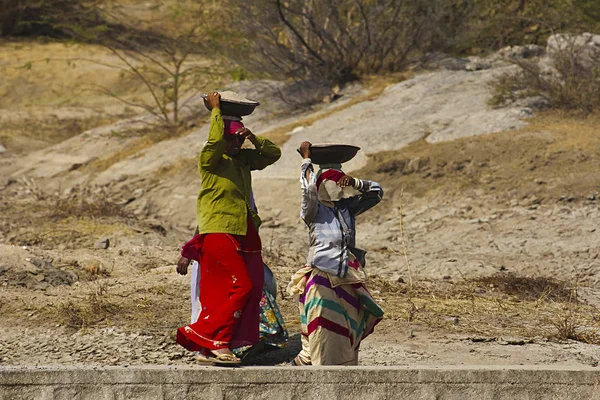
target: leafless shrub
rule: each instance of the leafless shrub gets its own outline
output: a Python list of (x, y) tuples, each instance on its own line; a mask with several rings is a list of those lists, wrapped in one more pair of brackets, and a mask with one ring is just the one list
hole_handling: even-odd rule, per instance
[[(85, 272), (87, 280), (90, 281), (96, 281), (102, 278), (106, 278), (111, 276), (111, 272), (114, 267), (114, 260), (113, 263), (113, 268), (110, 270), (105, 267), (101, 262), (97, 261), (92, 261), (83, 267), (83, 271)], [(106, 290), (100, 290), (103, 294)]]
[(232, 2), (228, 5), (234, 17), (233, 26), (241, 28), (240, 44), (248, 48), (248, 52), (239, 52), (239, 47), (235, 48), (241, 64), (256, 71), (304, 80), (317, 79), (333, 83), (343, 83), (351, 81), (364, 74), (402, 71), (411, 59), (422, 49), (427, 47), (438, 37), (439, 31), (437, 24), (442, 22), (460, 1), (445, 2), (440, 4), (422, 0), (336, 0), (314, 1), (294, 0), (284, 2), (280, 0), (253, 0), (244, 2)]
[(59, 304), (55, 309), (58, 319), (67, 327), (73, 329), (84, 329), (97, 324), (103, 321), (111, 315), (115, 314), (119, 310), (119, 306), (107, 300), (108, 284), (107, 280), (94, 280), (88, 283), (88, 294), (86, 298), (80, 301), (70, 300)]
[(587, 36), (567, 35), (555, 35), (549, 39), (553, 41), (552, 52), (547, 58), (537, 59), (512, 59), (513, 63), (518, 66), (518, 70), (501, 75), (492, 84), (494, 95), (490, 103), (494, 105), (502, 105), (520, 98), (535, 96), (540, 96), (545, 99), (552, 108), (584, 114), (589, 114), (600, 110), (600, 51), (594, 51), (591, 45), (592, 35)]
[[(28, 20), (18, 24), (37, 24), (46, 27), (60, 38), (69, 38), (82, 43), (93, 43), (105, 47), (114, 57), (114, 61), (90, 58), (77, 58), (66, 60), (70, 67), (82, 62), (98, 64), (119, 71), (121, 81), (130, 83), (134, 82), (142, 86), (146, 93), (136, 97), (128, 96), (116, 89), (108, 87), (100, 80), (96, 83), (81, 86), (81, 90), (91, 90), (121, 101), (129, 108), (141, 110), (153, 116), (153, 119), (143, 120), (153, 126), (157, 125), (173, 129), (180, 125), (183, 109), (191, 98), (198, 93), (197, 83), (207, 81), (206, 76), (220, 75), (208, 67), (192, 60), (193, 54), (204, 54), (214, 50), (214, 43), (209, 40), (208, 27), (212, 26), (209, 15), (205, 14), (206, 4), (188, 1), (175, 3), (157, 18), (149, 21), (137, 18), (117, 4), (108, 6), (97, 1), (51, 0), (29, 0), (22, 2), (12, 2), (8, 5), (0, 5), (0, 29), (2, 29), (2, 7), (8, 7), (10, 12)], [(53, 61), (51, 56), (41, 61), (32, 60), (25, 63), (25, 68), (31, 68), (32, 63)], [(38, 32), (41, 28), (31, 34), (42, 37), (46, 31)]]
[[(120, 70), (121, 79), (140, 82), (149, 94), (149, 101), (127, 98), (101, 84), (90, 86), (94, 90), (114, 98), (130, 107), (142, 110), (152, 115), (158, 121), (158, 125), (175, 128), (179, 125), (183, 108), (198, 91), (195, 84), (202, 75), (213, 74), (208, 68), (189, 61), (192, 55), (207, 51), (204, 39), (204, 32), (201, 28), (206, 22), (196, 7), (181, 9), (177, 8), (163, 17), (164, 23), (174, 27), (169, 30), (163, 30), (145, 22), (134, 19), (123, 11), (114, 10), (109, 13), (105, 11), (97, 11), (101, 16), (118, 28), (98, 29), (94, 31), (86, 31), (78, 38), (84, 41), (97, 42), (106, 48), (118, 59), (117, 63), (108, 64), (100, 61), (85, 60)], [(190, 24), (190, 17), (186, 13), (198, 14), (198, 19)]]
[(572, 340), (589, 344), (600, 344), (600, 334), (597, 328), (592, 327), (581, 317), (581, 311), (577, 305), (568, 305), (563, 308), (563, 311), (547, 321), (551, 329), (546, 329), (546, 337), (551, 340), (562, 341)]
[(69, 302), (61, 303), (56, 309), (56, 313), (61, 323), (70, 328), (79, 329), (87, 325), (88, 325), (88, 316), (82, 312), (82, 308), (72, 301), (67, 301)]
[(22, 185), (26, 188), (26, 192), (32, 196), (35, 200), (40, 201), (46, 200), (47, 196), (45, 192), (39, 188), (34, 178), (21, 177), (21, 181)]

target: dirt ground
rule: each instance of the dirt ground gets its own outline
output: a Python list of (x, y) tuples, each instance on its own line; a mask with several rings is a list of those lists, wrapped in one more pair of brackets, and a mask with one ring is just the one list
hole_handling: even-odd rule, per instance
[[(238, 82), (234, 89), (260, 99), (262, 107), (244, 122), (283, 145), (284, 156), (276, 165), (254, 176), (253, 188), (263, 221), (261, 232), (265, 260), (275, 273), (281, 290), (277, 299), (291, 337), (288, 348), (246, 360), (251, 364), (286, 364), (299, 350), (299, 319), (295, 302), (284, 290), (291, 275), (303, 264), (307, 248), (307, 229), (299, 220), (298, 157), (294, 148), (302, 139), (351, 141), (363, 147), (352, 175), (380, 182), (386, 193), (381, 204), (358, 219), (357, 246), (366, 249), (371, 292), (387, 313), (372, 335), (361, 344), (361, 365), (518, 364), (597, 366), (600, 359), (600, 236), (597, 225), (600, 215), (600, 136), (600, 118), (539, 113), (526, 103), (491, 109), (487, 83), (508, 66), (494, 60), (488, 69), (474, 71), (447, 69), (390, 77), (377, 77), (340, 91), (335, 102), (303, 108), (274, 95), (290, 88), (278, 81)], [(195, 200), (199, 186), (195, 157), (206, 138), (206, 120), (189, 121), (178, 135), (165, 135), (126, 119), (139, 114), (121, 104), (83, 89), (102, 75), (106, 85), (132, 99), (148, 96), (141, 87), (100, 64), (71, 60), (89, 58), (110, 63), (114, 61), (102, 48), (37, 42), (0, 43), (0, 203), (0, 365), (193, 365), (193, 356), (175, 343), (175, 330), (190, 319), (189, 277), (175, 273), (180, 247), (194, 231)], [(154, 7), (153, 2), (126, 2), (132, 10), (144, 14)], [(208, 77), (202, 86), (215, 87), (231, 82), (231, 77)], [(292, 98), (302, 91), (291, 87)], [(202, 110), (201, 99), (191, 105)]]
[[(371, 291), (386, 311), (385, 318), (361, 347), (362, 365), (449, 364), (512, 364), (597, 365), (600, 360), (600, 286), (598, 216), (598, 162), (600, 155), (597, 118), (583, 119), (541, 114), (522, 130), (431, 144), (420, 140), (402, 149), (374, 155), (355, 175), (380, 181), (386, 192), (384, 202), (358, 220), (358, 244), (367, 249)], [(175, 274), (179, 246), (191, 235), (188, 226), (170, 224), (159, 216), (137, 215), (104, 192), (80, 190), (53, 194), (40, 190), (32, 180), (10, 180), (0, 191), (0, 314), (0, 365), (117, 365), (194, 363), (192, 355), (174, 343), (174, 330), (190, 319), (189, 278)], [(261, 231), (266, 262), (272, 267), (282, 290), (292, 273), (302, 264), (306, 248), (306, 230), (297, 219), (296, 180), (257, 179), (255, 186), (264, 221)], [(289, 348), (247, 361), (256, 364), (279, 364), (287, 362), (299, 349), (298, 320), (295, 301), (281, 291), (278, 301), (291, 336)]]

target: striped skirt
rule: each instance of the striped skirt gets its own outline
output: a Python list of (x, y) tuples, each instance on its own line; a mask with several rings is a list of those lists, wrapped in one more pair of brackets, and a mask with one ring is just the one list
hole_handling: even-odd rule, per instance
[(358, 351), (362, 340), (373, 332), (374, 327), (382, 318), (384, 312), (376, 303), (367, 290), (363, 283), (351, 283), (345, 284), (336, 277), (335, 284), (328, 274), (316, 268), (306, 267), (297, 272), (290, 285), (299, 296), (299, 306), (302, 340), (302, 350), (294, 361), (298, 365), (358, 365)]

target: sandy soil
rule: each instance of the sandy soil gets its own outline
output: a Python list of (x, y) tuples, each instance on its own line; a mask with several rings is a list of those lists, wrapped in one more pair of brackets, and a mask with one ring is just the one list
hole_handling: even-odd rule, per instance
[[(594, 166), (599, 153), (588, 142), (576, 151), (564, 152), (541, 173), (548, 182), (556, 182), (552, 189), (533, 182), (519, 165), (531, 168), (525, 157), (498, 157), (492, 149), (509, 154), (529, 147), (538, 156), (544, 143), (552, 143), (553, 152), (559, 147), (560, 132), (530, 140), (532, 135), (511, 133), (429, 145), (427, 153), (444, 167), (424, 166), (411, 172), (404, 167), (390, 168), (389, 160), (396, 160), (396, 166), (424, 151), (419, 143), (392, 154), (382, 154), (356, 175), (376, 177), (387, 190), (385, 202), (359, 220), (359, 243), (368, 250), (372, 291), (386, 311), (386, 317), (362, 347), (361, 365), (436, 364), (528, 364), (597, 365), (600, 355), (598, 342), (600, 291), (595, 221), (598, 216)], [(190, 317), (188, 278), (176, 275), (174, 267), (179, 245), (188, 235), (185, 227), (167, 229), (160, 221), (138, 216), (91, 193), (72, 193), (69, 200), (59, 200), (19, 181), (9, 185), (1, 192), (3, 215), (0, 236), (0, 258), (1, 360), (3, 365), (66, 364), (183, 364), (193, 362), (191, 355), (174, 344), (174, 330)], [(303, 260), (307, 230), (295, 219), (297, 204), (294, 180), (255, 181), (265, 223), (262, 229), (266, 261), (274, 270), (282, 287)], [(260, 364), (285, 363), (299, 347), (296, 303), (282, 292), (278, 300), (292, 337), (289, 349), (248, 361)], [(581, 164), (567, 178), (557, 172), (579, 150), (591, 161)], [(470, 158), (471, 167), (446, 169), (446, 165)], [(98, 239), (110, 238), (109, 249), (94, 249)], [(492, 183), (486, 179), (486, 169), (501, 169)], [(272, 190), (271, 203), (264, 194), (267, 189)], [(476, 158), (483, 154), (489, 159), (487, 163)], [(586, 172), (585, 185), (578, 177)], [(410, 270), (403, 255), (406, 248)], [(458, 190), (456, 181), (465, 182)], [(401, 228), (399, 206), (403, 215)]]

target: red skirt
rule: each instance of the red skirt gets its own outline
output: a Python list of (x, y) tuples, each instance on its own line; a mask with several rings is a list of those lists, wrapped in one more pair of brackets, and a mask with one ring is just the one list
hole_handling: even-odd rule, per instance
[(259, 331), (260, 303), (264, 281), (264, 275), (260, 236), (249, 218), (246, 237), (220, 233), (198, 235), (184, 246), (182, 256), (200, 261), (200, 295), (201, 311), (197, 322), (177, 329), (177, 342), (188, 350), (206, 353), (210, 350), (228, 348), (232, 349), (243, 346), (256, 344), (259, 340)]

